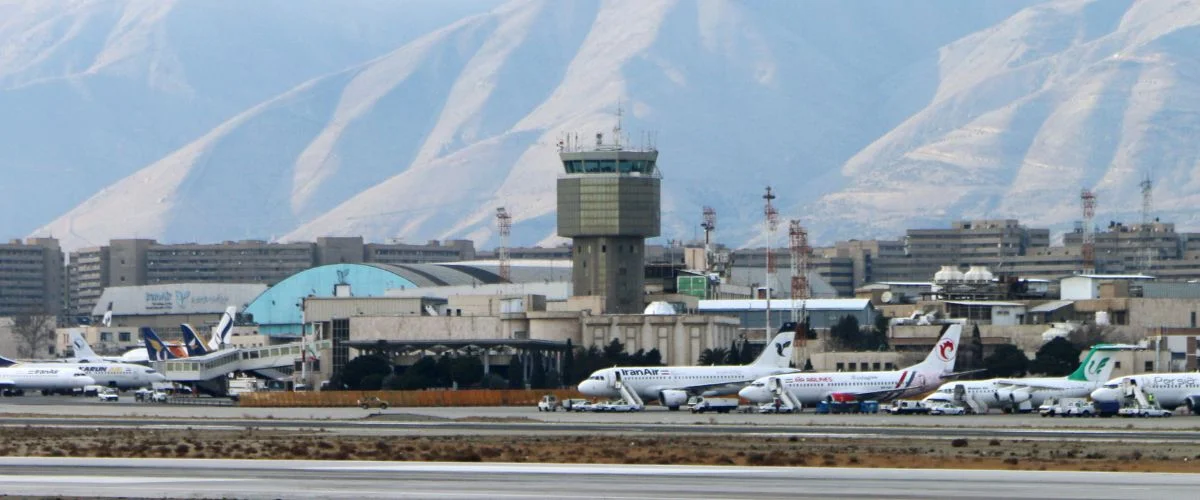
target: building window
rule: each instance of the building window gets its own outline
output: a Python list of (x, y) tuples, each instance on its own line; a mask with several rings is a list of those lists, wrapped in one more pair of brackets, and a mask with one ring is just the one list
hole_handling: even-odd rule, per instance
[(1153, 366), (1153, 361), (1145, 361), (1144, 366), (1144, 371), (1146, 372), (1150, 372), (1154, 371)]
[(1121, 363), (1120, 361), (1116, 361), (1114, 365), (1114, 369), (1119, 370), (1121, 367)]
[(120, 342), (129, 342), (131, 339), (131, 333), (129, 332), (119, 332), (118, 337)]
[(101, 342), (111, 342), (112, 340), (112, 333), (110, 332), (101, 332), (100, 337)]
[(844, 371), (844, 363), (840, 362), (836, 363), (836, 372), (837, 370), (839, 372)]

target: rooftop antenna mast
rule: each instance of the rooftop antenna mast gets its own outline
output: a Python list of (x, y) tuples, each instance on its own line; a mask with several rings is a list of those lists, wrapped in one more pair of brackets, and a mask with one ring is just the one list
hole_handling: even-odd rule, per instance
[[(791, 319), (798, 326), (806, 315), (807, 300), (810, 294), (807, 276), (809, 256), (811, 252), (808, 242), (808, 235), (806, 230), (801, 224), (799, 220), (790, 220), (789, 229), (791, 268)], [(797, 301), (801, 301), (801, 309), (797, 311)]]
[(1091, 191), (1087, 189), (1083, 189), (1081, 195), (1083, 218), (1082, 248), (1083, 270), (1084, 274), (1095, 274), (1095, 242), (1094, 221), (1096, 201), (1096, 195)]
[[(715, 209), (709, 206), (703, 206), (703, 221), (701, 225), (705, 233), (704, 247), (705, 255), (704, 269), (706, 284), (713, 267), (714, 256), (711, 246), (711, 233), (715, 231), (716, 227), (716, 213)], [(712, 298), (709, 292), (706, 292), (706, 298)], [(711, 287), (706, 286), (706, 290)]]
[(1140, 184), (1142, 195), (1142, 217), (1143, 231), (1148, 230), (1147, 226), (1151, 223), (1152, 203), (1152, 192), (1153, 184), (1148, 174)]
[(500, 237), (500, 244), (497, 250), (497, 256), (499, 264), (499, 276), (503, 283), (511, 283), (511, 274), (509, 250), (509, 239), (511, 232), (511, 215), (507, 212), (505, 207), (500, 207), (496, 209), (496, 220)]
[(772, 278), (774, 271), (774, 264), (771, 251), (771, 244), (778, 222), (778, 213), (773, 205), (773, 201), (776, 197), (773, 193), (771, 186), (767, 186), (763, 198), (765, 202), (764, 210), (765, 222), (764, 226), (765, 230), (766, 242), (765, 289), (766, 308), (765, 335), (766, 340), (770, 341), (772, 332), (771, 327), (771, 298)]

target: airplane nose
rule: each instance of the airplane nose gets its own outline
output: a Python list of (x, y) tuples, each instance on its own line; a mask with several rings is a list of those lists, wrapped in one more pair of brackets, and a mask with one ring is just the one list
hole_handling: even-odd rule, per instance
[(89, 376), (83, 376), (85, 377), (80, 377), (80, 379), (83, 383), (83, 385), (97, 385), (96, 381), (93, 377)]
[(738, 397), (757, 403), (766, 402), (772, 398), (764, 397), (765, 392), (762, 388), (754, 387), (745, 387), (738, 392)]
[(1117, 400), (1117, 391), (1109, 388), (1099, 388), (1090, 393), (1090, 395), (1093, 401), (1100, 402), (1112, 402)]
[(581, 382), (578, 386), (578, 390), (582, 393), (591, 396), (595, 396), (595, 380), (586, 380)]

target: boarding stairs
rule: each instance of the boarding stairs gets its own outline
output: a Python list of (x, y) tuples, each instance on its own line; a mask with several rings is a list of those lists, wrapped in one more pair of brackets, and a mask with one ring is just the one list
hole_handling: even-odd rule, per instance
[(986, 402), (982, 401), (978, 398), (966, 391), (965, 386), (961, 384), (954, 386), (954, 402), (966, 407), (976, 414), (984, 414), (988, 413), (989, 408)]
[(635, 406), (639, 409), (644, 409), (645, 405), (644, 402), (637, 392), (623, 382), (620, 377), (619, 371), (617, 371), (617, 376), (614, 382), (614, 387), (618, 392), (623, 400), (628, 403)]
[(774, 395), (781, 403), (782, 407), (792, 412), (800, 412), (803, 406), (801, 402), (789, 391), (786, 388), (781, 377), (772, 377), (769, 379), (770, 389)]
[[(1146, 408), (1154, 406), (1148, 399), (1147, 396), (1140, 386), (1132, 382), (1132, 379), (1126, 378), (1121, 383), (1122, 387), (1122, 391), (1125, 396), (1126, 403), (1135, 401), (1139, 408)], [(1128, 403), (1122, 406), (1129, 406)]]

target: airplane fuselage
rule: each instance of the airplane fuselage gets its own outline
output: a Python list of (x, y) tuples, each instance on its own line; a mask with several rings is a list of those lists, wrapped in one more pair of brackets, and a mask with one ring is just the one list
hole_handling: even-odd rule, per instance
[[(807, 406), (816, 404), (835, 394), (877, 394), (871, 398), (881, 401), (888, 401), (922, 393), (941, 381), (940, 375), (910, 369), (906, 370), (871, 372), (845, 372), (799, 373), (777, 377), (788, 392), (801, 403)], [(752, 387), (748, 387), (739, 394), (752, 401), (761, 403), (773, 400), (774, 394), (765, 382), (756, 382)]]
[[(579, 391), (587, 396), (606, 397), (618, 397), (619, 393), (614, 382), (619, 378), (625, 386), (631, 389), (644, 399), (648, 400), (657, 399), (662, 390), (685, 390), (693, 395), (714, 396), (735, 393), (757, 378), (780, 374), (797, 372), (793, 369), (757, 366), (674, 366), (666, 367), (611, 368), (598, 371), (578, 385)], [(700, 387), (703, 389), (690, 389)]]
[(1200, 373), (1191, 372), (1172, 374), (1146, 374), (1123, 377), (1111, 380), (1091, 393), (1092, 398), (1097, 401), (1119, 401), (1122, 396), (1120, 385), (1123, 379), (1133, 379), (1146, 394), (1153, 394), (1155, 399), (1163, 408), (1172, 409), (1186, 405), (1188, 398), (1195, 398), (1200, 399)]
[(35, 390), (52, 390), (81, 388), (95, 383), (94, 379), (73, 367), (65, 365), (53, 366), (36, 365), (32, 366), (21, 365), (0, 368), (0, 384), (8, 389)]
[(977, 401), (985, 404), (990, 408), (1007, 408), (1028, 400), (1033, 407), (1037, 407), (1050, 398), (1087, 397), (1089, 393), (1100, 386), (1100, 382), (1070, 380), (1062, 377), (1042, 377), (1018, 379), (995, 379), (953, 382), (942, 385), (925, 399), (929, 401), (953, 401), (955, 386), (963, 386), (965, 392)]

